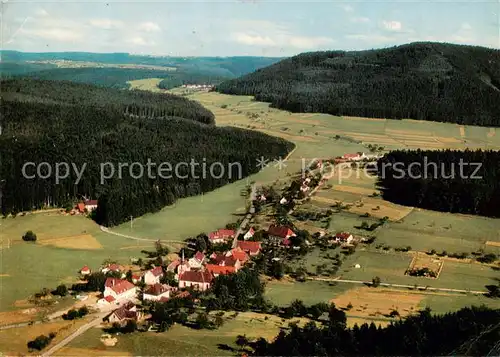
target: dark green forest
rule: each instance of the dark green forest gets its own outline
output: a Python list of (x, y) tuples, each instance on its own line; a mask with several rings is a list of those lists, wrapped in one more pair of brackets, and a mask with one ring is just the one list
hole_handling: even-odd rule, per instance
[(362, 51), (334, 51), (303, 53), (242, 77), (224, 82), (217, 86), (216, 90), (225, 94), (254, 95), (258, 101), (270, 102), (274, 107), (296, 112), (319, 112), (338, 115), (398, 119), (413, 119), (486, 126), (500, 126), (500, 50), (442, 43), (413, 43), (391, 48)]
[(443, 315), (432, 315), (427, 309), (416, 315), (396, 322), (385, 328), (376, 327), (373, 323), (346, 329), (345, 322), (345, 315), (337, 313), (333, 317), (331, 313), (329, 322), (323, 326), (318, 326), (313, 322), (306, 324), (303, 328), (293, 325), (289, 331), (282, 330), (273, 342), (269, 343), (261, 338), (252, 344), (255, 349), (254, 356), (411, 356), (451, 356), (455, 355), (476, 356), (498, 356), (500, 349), (500, 310), (492, 310), (485, 307), (463, 308), (456, 312)]
[[(169, 72), (165, 70), (141, 69), (115, 68), (56, 68), (54, 69), (46, 69), (38, 71), (28, 72), (19, 70), (17, 74), (34, 79), (41, 80), (47, 80), (70, 81), (120, 89), (126, 89), (131, 86), (126, 81), (149, 78), (166, 78)], [(4, 77), (13, 77), (14, 75)]]
[(378, 183), (384, 199), (398, 204), (409, 206), (454, 213), (474, 214), (492, 217), (500, 217), (500, 212), (498, 208), (500, 204), (500, 152), (492, 151), (463, 151), (445, 150), (441, 151), (427, 150), (418, 150), (412, 151), (399, 150), (388, 153), (377, 162)]
[[(294, 146), (290, 142), (255, 132), (232, 128), (215, 128), (213, 114), (197, 103), (171, 95), (118, 90), (68, 82), (24, 80), (2, 80), (2, 116), (0, 142), (0, 180), (1, 206), (3, 215), (49, 206), (64, 207), (84, 197), (99, 200), (95, 216), (96, 222), (108, 226), (116, 225), (134, 216), (157, 211), (181, 198), (207, 192), (243, 177), (257, 172), (256, 158), (262, 156), (273, 158), (286, 155)], [(183, 165), (177, 173), (171, 172), (172, 177), (162, 178), (153, 166), (152, 177), (145, 171), (143, 177), (138, 178), (140, 170), (123, 169), (121, 179), (117, 173), (101, 183), (101, 163), (111, 162), (118, 171), (118, 163), (141, 163), (146, 170), (147, 160), (158, 165), (165, 162), (173, 166), (181, 162), (205, 163), (208, 169), (213, 162), (220, 162), (227, 172), (219, 178), (220, 169), (215, 168), (215, 178), (199, 164), (193, 173)], [(75, 164), (80, 169), (87, 164), (81, 181), (76, 185), (77, 174), (71, 169), (68, 177), (56, 184), (54, 177), (29, 179), (22, 177), (22, 167), (27, 162), (48, 162), (53, 169), (56, 163), (66, 162)], [(241, 177), (239, 167), (229, 163), (241, 163)]]

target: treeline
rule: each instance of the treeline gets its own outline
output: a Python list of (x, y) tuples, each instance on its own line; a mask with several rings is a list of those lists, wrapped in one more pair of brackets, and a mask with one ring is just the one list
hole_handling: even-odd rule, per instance
[(400, 119), (406, 118), (473, 125), (500, 126), (500, 105), (500, 51), (486, 48), (437, 43), (413, 43), (397, 47), (377, 50), (344, 52), (338, 51), (304, 53), (242, 77), (224, 82), (217, 86), (217, 91), (227, 94), (254, 95), (257, 100), (269, 102), (275, 107), (295, 112), (319, 112), (337, 115)]
[(500, 152), (479, 150), (475, 151), (468, 150), (464, 151), (444, 150), (445, 151), (423, 150), (410, 151), (398, 150), (389, 153), (378, 161), (378, 185), (382, 193), (382, 197), (386, 200), (403, 205), (453, 213), (474, 214), (492, 217), (500, 217), (498, 207), (500, 203)]
[(443, 315), (431, 315), (430, 310), (425, 310), (416, 315), (393, 323), (385, 328), (376, 327), (373, 323), (346, 329), (345, 320), (339, 318), (330, 320), (325, 326), (319, 327), (314, 323), (309, 323), (302, 327), (295, 325), (286, 333), (283, 329), (273, 342), (269, 343), (262, 338), (253, 344), (255, 356), (360, 356), (364, 355), (379, 356), (419, 356), (460, 355), (475, 356), (498, 355), (498, 342), (500, 338), (500, 310), (494, 310), (483, 307), (463, 308), (456, 312)]
[(166, 75), (164, 79), (157, 86), (162, 89), (170, 89), (181, 86), (185, 84), (205, 84), (212, 85), (221, 83), (223, 81), (228, 79), (228, 77), (207, 74), (205, 73), (173, 72), (173, 73)]
[[(255, 132), (232, 128), (221, 128), (201, 123), (213, 123), (213, 114), (194, 102), (175, 96), (136, 92), (121, 91), (63, 82), (6, 81), (2, 88), (2, 134), (0, 138), (1, 163), (0, 168), (1, 207), (3, 215), (45, 207), (65, 207), (84, 197), (98, 199), (99, 203), (95, 215), (96, 222), (108, 226), (116, 225), (130, 218), (157, 211), (181, 198), (201, 194), (257, 172), (256, 158), (263, 156), (273, 158), (286, 155), (294, 146), (290, 142)], [(22, 168), (26, 162), (49, 163), (54, 171), (56, 163), (65, 162), (81, 170), (86, 165), (80, 180), (72, 166), (67, 177), (56, 184), (53, 171), (51, 176), (45, 179), (38, 177), (32, 179), (23, 177)], [(159, 165), (167, 162), (167, 172), (160, 176)], [(198, 163), (193, 169), (186, 165), (176, 167), (178, 163), (192, 163)], [(101, 180), (102, 167), (110, 179)], [(154, 164), (149, 175), (147, 166), (148, 160)], [(131, 115), (131, 108), (140, 108), (137, 115)], [(26, 170), (29, 175), (36, 174), (35, 167)], [(119, 163), (129, 164), (119, 172)], [(44, 177), (47, 172), (46, 167), (41, 170)], [(133, 170), (129, 166), (134, 163), (138, 163)], [(112, 165), (115, 170), (113, 175), (109, 170)], [(213, 174), (209, 171), (213, 164)], [(156, 118), (155, 113), (163, 114)]]
[[(167, 76), (169, 72), (165, 70), (125, 68), (63, 68), (47, 69), (30, 72), (25, 71), (19, 72), (22, 67), (17, 69), (12, 66), (9, 66), (5, 69), (13, 71), (15, 70), (24, 76), (39, 80), (49, 80), (68, 81), (120, 89), (126, 89), (131, 86), (126, 82), (134, 80), (149, 78), (163, 78)], [(7, 76), (11, 73), (15, 76), (16, 72), (7, 72)]]
[[(128, 91), (99, 87), (87, 84), (74, 83), (67, 81), (41, 81), (28, 78), (19, 78), (0, 81), (0, 85), (2, 89), (1, 97), (4, 102), (20, 103), (28, 109), (35, 102), (37, 106), (40, 103), (56, 105), (48, 109), (48, 114), (54, 112), (56, 107), (86, 107), (90, 109), (103, 108), (105, 112), (119, 112), (134, 116), (157, 118), (170, 116), (186, 118), (208, 124), (214, 124), (214, 115), (200, 104), (171, 94), (158, 94), (140, 90)], [(9, 122), (25, 124), (31, 118), (26, 118), (25, 113), (6, 108), (4, 112), (6, 117), (5, 121)], [(37, 110), (27, 109), (35, 115)]]

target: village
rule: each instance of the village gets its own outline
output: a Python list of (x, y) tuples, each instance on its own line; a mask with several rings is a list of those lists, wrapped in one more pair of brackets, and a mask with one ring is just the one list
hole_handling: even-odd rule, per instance
[[(103, 322), (123, 327), (130, 321), (135, 323), (146, 320), (148, 316), (147, 311), (142, 305), (158, 302), (167, 302), (173, 299), (189, 299), (201, 293), (209, 291), (217, 277), (234, 274), (246, 267), (251, 269), (261, 265), (269, 265), (270, 269), (257, 269), (271, 276), (275, 275), (275, 266), (295, 257), (306, 254), (309, 246), (326, 244), (331, 247), (340, 247), (351, 253), (358, 243), (366, 241), (365, 237), (356, 237), (348, 232), (337, 232), (329, 235), (325, 232), (318, 233), (312, 235), (296, 229), (288, 222), (281, 222), (278, 213), (276, 221), (270, 224), (267, 229), (256, 230), (254, 226), (242, 227), (241, 222), (188, 240), (187, 245), (176, 254), (166, 254), (167, 250), (160, 241), (156, 242), (156, 252), (145, 252), (152, 260), (145, 264), (142, 259), (137, 259), (127, 268), (115, 263), (109, 263), (94, 271), (88, 266), (82, 267), (78, 273), (84, 286), (91, 275), (98, 274), (105, 277), (101, 290), (103, 294), (91, 296), (97, 300), (93, 302), (84, 295), (79, 295), (79, 299), (85, 299), (87, 304), (97, 311), (106, 312)], [(368, 156), (363, 153), (355, 153), (332, 159), (325, 163), (321, 160), (313, 161), (306, 175), (292, 182), (290, 186), (279, 195), (265, 187), (257, 188), (250, 210), (253, 216), (258, 215), (264, 205), (290, 213), (327, 181), (322, 173), (331, 171), (325, 168), (330, 165), (347, 164), (360, 161), (369, 162), (378, 156)], [(97, 200), (86, 200), (77, 204), (70, 214), (88, 214), (97, 208)], [(151, 324), (147, 328), (158, 328)], [(175, 258), (169, 260), (166, 256)], [(355, 268), (360, 268), (358, 263)]]

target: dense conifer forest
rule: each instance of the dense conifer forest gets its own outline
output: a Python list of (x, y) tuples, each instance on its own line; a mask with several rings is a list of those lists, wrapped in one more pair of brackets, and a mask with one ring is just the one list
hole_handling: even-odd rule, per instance
[(399, 119), (405, 118), (486, 126), (500, 126), (500, 51), (488, 48), (437, 43), (414, 43), (391, 48), (353, 52), (336, 51), (304, 53), (239, 78), (223, 82), (215, 90), (226, 94), (253, 95), (260, 101), (270, 102), (275, 107), (295, 112), (319, 112), (339, 115)]
[(453, 355), (480, 356), (497, 356), (500, 351), (500, 310), (493, 310), (483, 307), (466, 308), (440, 316), (432, 315), (427, 309), (416, 315), (394, 323), (385, 328), (378, 328), (373, 324), (365, 324), (360, 327), (345, 328), (345, 315), (336, 313), (325, 326), (317, 326), (313, 323), (309, 323), (301, 328), (294, 324), (288, 332), (282, 330), (273, 342), (269, 343), (262, 339), (253, 344), (255, 348), (254, 356), (439, 356)]
[[(175, 202), (178, 198), (190, 196), (213, 190), (237, 179), (257, 172), (256, 158), (263, 156), (271, 159), (286, 155), (294, 146), (290, 142), (259, 133), (240, 129), (214, 127), (214, 115), (197, 103), (171, 95), (119, 90), (66, 82), (24, 80), (2, 80), (2, 110), (0, 144), (0, 190), (1, 208), (4, 215), (48, 206), (65, 207), (82, 198), (95, 199), (99, 201), (95, 219), (101, 224), (109, 226), (118, 224), (134, 216), (156, 211)], [(76, 184), (78, 175), (70, 168), (69, 176), (56, 184), (53, 171), (51, 177), (29, 179), (22, 176), (22, 167), (27, 162), (48, 162), (54, 171), (56, 162), (73, 164), (80, 170), (87, 164), (81, 180)], [(161, 177), (158, 170), (160, 164), (166, 162), (173, 167), (180, 162), (190, 163), (193, 159), (198, 164), (192, 172), (188, 166), (180, 166), (177, 173), (172, 169)], [(112, 163), (116, 171), (112, 177), (101, 182), (101, 164)], [(132, 172), (125, 166), (120, 179), (118, 163), (141, 163), (144, 171), (142, 178), (138, 165)], [(220, 166), (215, 166), (214, 175), (210, 174), (209, 168), (213, 162), (220, 162), (226, 173), (220, 177)], [(147, 166), (148, 160), (157, 165), (152, 167), (150, 176)], [(26, 171), (30, 176), (37, 172), (33, 166)], [(241, 169), (231, 163), (240, 163)], [(110, 166), (104, 166), (108, 175)], [(41, 172), (47, 174), (46, 166)], [(206, 162), (206, 170), (201, 164)]]
[(379, 177), (378, 184), (381, 189), (383, 198), (394, 203), (433, 210), (456, 213), (473, 214), (500, 218), (500, 152), (490, 151), (460, 151), (446, 150), (442, 151), (424, 150), (409, 151), (397, 150), (389, 153), (379, 160), (377, 167)]

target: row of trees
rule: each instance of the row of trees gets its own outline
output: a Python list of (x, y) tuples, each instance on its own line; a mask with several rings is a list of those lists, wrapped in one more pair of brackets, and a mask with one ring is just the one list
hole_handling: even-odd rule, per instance
[(335, 51), (304, 53), (242, 77), (221, 83), (216, 89), (222, 93), (244, 95), (254, 95), (257, 100), (269, 102), (275, 107), (294, 112), (319, 112), (337, 115), (400, 119), (407, 118), (474, 125), (499, 126), (500, 107), (496, 103), (500, 102), (500, 68), (499, 51), (486, 48), (433, 43), (415, 43), (387, 49), (353, 52)]
[(418, 315), (394, 322), (386, 328), (376, 327), (374, 323), (347, 328), (339, 313), (325, 326), (319, 328), (313, 321), (302, 327), (293, 324), (288, 332), (282, 330), (273, 342), (269, 343), (261, 338), (253, 345), (256, 356), (331, 356), (338, 355), (349, 356), (370, 355), (374, 356), (401, 355), (472, 355), (476, 356), (497, 355), (498, 351), (500, 316), (500, 310), (494, 310), (483, 307), (473, 307), (442, 315), (431, 315), (429, 309), (421, 311)]
[(475, 214), (492, 217), (500, 217), (498, 207), (500, 200), (500, 152), (490, 151), (461, 151), (447, 150), (443, 151), (423, 150), (410, 151), (398, 150), (385, 155), (378, 163), (378, 183), (384, 199), (398, 204), (440, 211), (456, 213)]
[[(1, 209), (4, 215), (49, 206), (63, 207), (83, 197), (99, 199), (94, 219), (101, 225), (112, 226), (149, 212), (155, 212), (181, 198), (201, 194), (257, 172), (256, 159), (264, 155), (270, 159), (285, 156), (293, 147), (292, 143), (260, 133), (233, 128), (221, 128), (196, 122), (211, 123), (213, 115), (196, 103), (174, 96), (133, 93), (70, 83), (61, 83), (60, 88), (53, 82), (19, 81), (6, 81), (2, 85), (2, 93), (15, 99), (3, 100), (2, 134), (0, 138), (1, 163), (0, 170)], [(123, 113), (143, 106), (152, 110), (140, 110), (146, 113), (162, 110), (173, 117), (138, 117)], [(67, 163), (69, 170), (62, 168), (60, 173), (68, 176), (55, 182), (55, 165), (60, 162)], [(30, 178), (23, 176), (23, 166), (30, 161), (35, 164), (48, 163), (52, 173), (47, 166), (30, 166), (25, 173), (36, 176)], [(83, 173), (80, 177), (74, 168)]]

